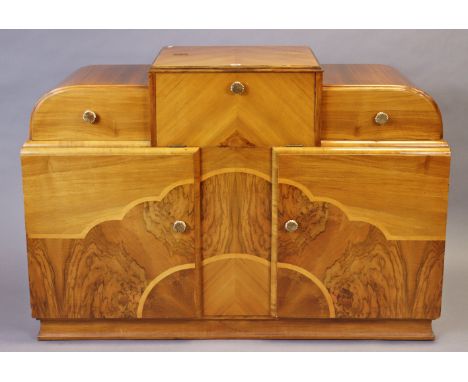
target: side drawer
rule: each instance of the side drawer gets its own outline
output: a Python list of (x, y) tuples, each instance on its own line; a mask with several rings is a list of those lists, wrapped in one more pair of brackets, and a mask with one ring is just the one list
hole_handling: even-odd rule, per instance
[[(146, 87), (112, 86), (72, 86), (63, 88), (58, 88), (47, 94), (38, 102), (31, 116), (31, 139), (48, 141), (71, 140), (78, 140), (82, 141), (93, 140), (97, 141), (104, 140), (150, 140), (149, 119), (149, 110), (148, 91)], [(93, 112), (95, 116), (94, 121), (89, 117)], [(84, 115), (88, 111), (88, 117), (85, 122)]]
[(321, 139), (326, 140), (438, 140), (442, 138), (442, 119), (438, 108), (432, 98), (420, 90), (405, 86), (324, 86), (323, 93)]

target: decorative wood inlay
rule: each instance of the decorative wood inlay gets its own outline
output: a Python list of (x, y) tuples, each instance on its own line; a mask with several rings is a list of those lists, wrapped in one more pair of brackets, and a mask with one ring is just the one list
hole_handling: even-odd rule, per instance
[(202, 251), (204, 260), (203, 277), (204, 315), (270, 315), (270, 282), (269, 267), (254, 264), (250, 261), (237, 256), (237, 258), (225, 258), (223, 262), (210, 263), (209, 258), (227, 254), (239, 253), (264, 259), (269, 262), (271, 245), (270, 233), (271, 203), (271, 183), (255, 175), (238, 172), (233, 172), (211, 176), (202, 181)]
[(378, 227), (389, 240), (441, 240), (445, 238), (450, 152), (447, 147), (426, 147), (422, 148), (400, 147), (362, 147), (358, 148), (342, 147), (325, 147), (321, 148), (274, 148), (274, 157), (279, 170), (278, 183), (293, 185), (298, 188), (312, 200), (328, 202), (337, 206), (353, 220), (366, 222)]
[(141, 313), (138, 317), (147, 318), (162, 318), (185, 317), (191, 317), (198, 309), (196, 305), (196, 300), (193, 292), (196, 288), (195, 282), (196, 278), (194, 275), (195, 264), (191, 264), (191, 266), (185, 269), (180, 268), (178, 272), (173, 272), (154, 286), (144, 302), (144, 307)]
[(229, 168), (222, 168), (206, 173), (205, 172), (202, 176), (202, 181), (204, 181), (212, 177), (219, 175), (237, 173), (255, 175), (253, 176), (259, 177), (269, 182), (271, 182), (271, 176), (266, 175), (262, 172), (249, 168), (245, 168), (231, 167)]
[(161, 273), (149, 283), (140, 298), (138, 307), (137, 312), (137, 317), (142, 319), (143, 315), (143, 310), (145, 306), (146, 301), (148, 297), (155, 287), (162, 281), (173, 274), (184, 270), (195, 269), (195, 263), (187, 263), (189, 264), (184, 264), (173, 267), (166, 270)]
[[(313, 283), (321, 293), (321, 298), (324, 298), (326, 304), (319, 307), (322, 311), (325, 305), (327, 309), (327, 316), (325, 317), (334, 318), (335, 316), (335, 310), (333, 301), (331, 296), (329, 292), (323, 283), (314, 275), (310, 272), (298, 266), (289, 263), (277, 262), (277, 269), (286, 269), (289, 271), (295, 271), (296, 273), (295, 277), (298, 278), (304, 277), (309, 280), (313, 282)], [(313, 293), (313, 290), (311, 291), (310, 285), (306, 285), (304, 289), (305, 289), (308, 294)], [(319, 298), (317, 292), (314, 293), (315, 298)], [(284, 299), (290, 299), (290, 296), (285, 296)], [(311, 308), (315, 309), (316, 308), (314, 304), (312, 304)], [(293, 301), (290, 302), (294, 303)], [(281, 296), (280, 299), (281, 302)]]
[(225, 140), (219, 144), (219, 147), (255, 147), (255, 145), (249, 141), (244, 137), (237, 131), (234, 132), (234, 133)]
[[(140, 318), (144, 317), (143, 311), (146, 310), (146, 301), (149, 295), (152, 294), (157, 298), (164, 298), (164, 296), (160, 294), (154, 294), (153, 289), (161, 282), (168, 277), (176, 273), (187, 270), (195, 269), (195, 263), (188, 263), (173, 267), (165, 271), (160, 274), (148, 284), (140, 299), (137, 316)], [(210, 257), (203, 260), (202, 265), (205, 267), (211, 264), (222, 261), (228, 262), (231, 260), (246, 260), (255, 262), (267, 267), (268, 270), (271, 264), (268, 260), (252, 255), (240, 253), (234, 253), (230, 254), (223, 254)], [(223, 311), (228, 311), (229, 315), (235, 315), (239, 314), (238, 311), (243, 308), (237, 305), (237, 313), (233, 314), (233, 307), (224, 307)], [(238, 285), (236, 280), (231, 280), (233, 288)], [(247, 276), (239, 272), (237, 275), (243, 278)], [(228, 296), (224, 295), (225, 299), (229, 305), (229, 302)], [(213, 305), (213, 304), (208, 298), (208, 305)], [(218, 268), (224, 268), (226, 266), (224, 265)], [(232, 273), (224, 270), (227, 274)], [(216, 286), (211, 289), (217, 290)], [(260, 314), (265, 314), (263, 310)], [(242, 282), (246, 280), (241, 280), (238, 282)], [(252, 283), (256, 282), (252, 279)], [(153, 304), (157, 304), (156, 300)], [(264, 273), (262, 270), (260, 274)]]
[[(440, 313), (440, 298), (444, 245), (444, 241), (398, 241), (386, 239), (380, 230), (368, 223), (350, 221), (339, 208), (329, 203), (318, 201), (311, 201), (299, 190), (290, 185), (280, 184), (278, 199), (278, 269), (281, 263), (294, 264), (315, 275), (327, 289), (332, 298), (337, 318), (437, 318)], [(322, 317), (316, 306), (293, 306), (290, 297), (281, 289), (289, 289), (294, 282), (285, 275), (278, 279), (278, 316), (296, 317)], [(285, 232), (281, 225), (285, 221), (292, 218), (297, 219), (300, 228), (292, 233)], [(308, 291), (300, 292), (297, 287), (294, 293), (307, 295)]]
[(262, 262), (252, 260), (243, 256), (237, 257), (219, 259), (219, 261), (212, 261), (203, 265), (203, 279), (204, 315), (211, 316), (266, 316), (270, 314), (269, 267)]
[[(239, 297), (241, 289), (248, 289), (246, 278), (255, 286), (250, 290), (241, 291), (254, 299), (258, 296), (260, 287), (266, 299), (267, 291), (258, 276), (269, 272), (271, 264), (268, 260), (252, 255), (240, 253), (232, 253), (213, 256), (203, 260), (202, 267), (219, 262), (225, 262), (211, 273), (216, 276), (214, 285), (210, 285), (214, 281), (210, 279), (205, 282), (205, 291), (208, 295), (207, 305), (209, 306), (207, 315), (244, 315), (247, 308), (244, 303)], [(277, 268), (295, 273), (294, 279), (306, 280), (307, 287), (302, 286), (302, 291), (307, 297), (313, 294), (315, 301), (323, 301), (320, 307), (321, 311), (327, 311), (321, 316), (335, 318), (335, 312), (331, 296), (320, 280), (308, 271), (292, 264), (278, 263)], [(162, 273), (149, 283), (140, 299), (137, 317), (144, 317), (143, 312), (147, 297), (152, 292), (153, 288), (166, 278), (177, 272), (195, 268), (195, 264), (191, 263), (171, 268)], [(260, 264), (266, 267), (266, 271), (259, 271), (249, 279), (248, 274), (253, 272), (252, 267), (245, 262), (246, 272), (241, 265), (233, 265), (232, 260), (249, 261)], [(255, 315), (267, 315), (265, 306), (261, 309), (257, 305)], [(216, 304), (218, 312), (210, 314), (209, 309)], [(236, 272), (232, 272), (229, 267), (237, 267), (241, 269)], [(223, 276), (227, 277), (232, 276), (231, 280), (223, 280)], [(155, 297), (164, 298), (163, 294), (155, 294)], [(223, 300), (215, 303), (213, 299)], [(262, 300), (256, 300), (262, 306)], [(218, 282), (224, 284), (217, 286)], [(225, 292), (231, 290), (231, 294)], [(236, 279), (236, 275), (240, 280)]]
[[(334, 318), (333, 301), (328, 302), (320, 288), (308, 277), (301, 272), (285, 267), (278, 266), (277, 276), (278, 284), (282, 287), (278, 289), (278, 310), (281, 314), (281, 317), (310, 317), (312, 312), (314, 317), (329, 318)], [(331, 315), (330, 306), (332, 309), (333, 315)], [(329, 296), (328, 290), (326, 293)]]
[(190, 185), (194, 183), (193, 179), (185, 179), (170, 185), (163, 190), (160, 195), (156, 196), (142, 198), (134, 201), (123, 207), (121, 211), (117, 212), (113, 215), (97, 219), (86, 226), (83, 231), (78, 234), (31, 234), (27, 236), (30, 238), (57, 238), (70, 239), (74, 238), (78, 239), (85, 238), (89, 231), (96, 226), (101, 223), (114, 220), (123, 220), (128, 212), (138, 205), (147, 202), (157, 202), (163, 200), (166, 195), (172, 190), (177, 187), (183, 185)]
[[(128, 212), (122, 220), (101, 223), (92, 229), (84, 239), (28, 239), (31, 285), (43, 285), (32, 298), (32, 304), (37, 306), (35, 316), (41, 318), (136, 318), (140, 313), (145, 317), (196, 317), (200, 298), (196, 295), (200, 292), (196, 284), (198, 270), (170, 279), (156, 291), (158, 295), (156, 302), (155, 296), (149, 295), (148, 282), (163, 274), (164, 278), (168, 276), (167, 270), (184, 268), (189, 261), (191, 268), (195, 268), (196, 250), (194, 225), (196, 220), (194, 205), (194, 185), (185, 185), (174, 188), (161, 202), (145, 202), (138, 205)], [(188, 229), (182, 234), (172, 231), (172, 223), (177, 219), (185, 220)], [(143, 293), (148, 306), (147, 310), (139, 311)], [(159, 293), (163, 293), (163, 298), (159, 298)]]
[(199, 166), (199, 150), (192, 148), (153, 148), (143, 147), (121, 148), (103, 148), (85, 147), (81, 148), (53, 147), (24, 147), (22, 153), (23, 186), (25, 197), (26, 230), (29, 238), (83, 238), (92, 226), (113, 219), (121, 219), (124, 214), (135, 205), (144, 201), (161, 199), (173, 188), (179, 185), (196, 183), (200, 180), (196, 176)]
[(270, 310), (272, 316), (277, 317), (277, 303), (278, 299), (277, 295), (278, 277), (277, 271), (278, 255), (278, 183), (278, 164), (276, 157), (272, 156), (272, 168), (271, 172), (272, 176), (272, 207), (271, 214), (271, 262), (272, 266), (270, 268)]
[(255, 147), (257, 148), (235, 147), (208, 147), (200, 150), (201, 154), (202, 180), (204, 180), (211, 176), (228, 172), (244, 172), (256, 175), (268, 181), (271, 181), (272, 150), (269, 148)]
[(209, 257), (204, 259), (202, 263), (204, 265), (203, 266), (211, 264), (215, 262), (227, 260), (237, 259), (242, 260), (248, 260), (253, 261), (266, 266), (270, 266), (270, 261), (267, 260), (263, 258), (253, 255), (242, 253), (226, 253), (228, 254), (223, 254)]

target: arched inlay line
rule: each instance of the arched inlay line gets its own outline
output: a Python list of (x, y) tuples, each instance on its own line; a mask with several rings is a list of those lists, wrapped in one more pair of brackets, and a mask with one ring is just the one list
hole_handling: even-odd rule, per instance
[(146, 202), (161, 201), (170, 191), (179, 186), (190, 184), (194, 184), (194, 178), (186, 179), (171, 184), (163, 189), (158, 196), (145, 197), (134, 200), (123, 207), (118, 211), (103, 217), (96, 219), (87, 225), (85, 227), (80, 233), (74, 234), (28, 234), (28, 238), (40, 238), (75, 239), (81, 239), (85, 238), (89, 231), (99, 224), (104, 222), (116, 220), (123, 220), (126, 214), (133, 208), (139, 204)]
[(263, 258), (257, 256), (244, 253), (227, 253), (229, 254), (224, 254), (213, 256), (206, 258), (202, 261), (202, 265), (207, 265), (218, 261), (234, 259), (243, 259), (253, 261), (259, 263), (260, 263), (266, 266), (270, 266), (271, 262)]
[(301, 267), (288, 263), (277, 262), (277, 267), (279, 268), (286, 269), (298, 272), (299, 273), (306, 277), (316, 285), (320, 289), (326, 300), (329, 310), (330, 318), (335, 318), (336, 315), (332, 297), (329, 292), (325, 286), (315, 275)]
[(201, 179), (202, 181), (214, 176), (229, 173), (243, 173), (257, 176), (266, 180), (271, 183), (271, 176), (257, 170), (249, 168), (243, 168), (227, 167), (208, 172), (202, 175)]
[(172, 267), (166, 270), (161, 273), (148, 284), (140, 298), (137, 310), (137, 318), (142, 318), (144, 305), (149, 295), (149, 294), (156, 285), (169, 276), (179, 271), (191, 269), (195, 269), (195, 263), (188, 263)]
[[(190, 269), (195, 269), (195, 263), (188, 263), (172, 267), (161, 273), (148, 284), (140, 298), (137, 311), (137, 318), (142, 318), (143, 314), (144, 305), (150, 293), (155, 286), (169, 276), (180, 271)], [(287, 269), (300, 273), (314, 283), (321, 291), (327, 302), (330, 318), (335, 318), (335, 310), (332, 298), (330, 294), (322, 282), (313, 274), (301, 267), (287, 263), (278, 262), (276, 267), (280, 268)], [(220, 261), (238, 259), (253, 261), (268, 267), (272, 266), (269, 260), (257, 256), (244, 253), (229, 253), (209, 257), (202, 260), (202, 265), (205, 266)]]
[(310, 201), (320, 201), (329, 203), (334, 205), (342, 211), (346, 216), (349, 221), (358, 221), (367, 223), (375, 227), (380, 230), (387, 240), (434, 240), (436, 241), (445, 240), (445, 237), (441, 236), (421, 236), (417, 235), (413, 236), (400, 236), (391, 234), (382, 224), (377, 223), (370, 219), (363, 217), (355, 217), (352, 213), (348, 211), (347, 207), (343, 204), (335, 199), (319, 196), (313, 195), (311, 191), (307, 187), (300, 183), (286, 178), (279, 178), (278, 181), (279, 184), (285, 184), (293, 186), (299, 189), (307, 196)]

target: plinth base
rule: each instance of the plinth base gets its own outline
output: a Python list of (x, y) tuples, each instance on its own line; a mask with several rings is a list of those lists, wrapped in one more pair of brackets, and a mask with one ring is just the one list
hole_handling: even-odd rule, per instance
[(330, 319), (210, 319), (184, 320), (126, 320), (104, 319), (102, 320), (42, 320), (38, 336), (39, 340), (127, 339), (326, 339), (347, 340), (364, 339), (387, 340), (433, 340), (432, 320), (352, 320)]

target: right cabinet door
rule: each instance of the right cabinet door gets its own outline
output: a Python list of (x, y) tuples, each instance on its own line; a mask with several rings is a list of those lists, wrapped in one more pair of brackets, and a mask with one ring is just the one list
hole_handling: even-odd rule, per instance
[(340, 318), (436, 319), (440, 314), (450, 154), (447, 146), (439, 147), (379, 147), (357, 148), (335, 147), (311, 148), (278, 148), (273, 150), (273, 205), (278, 207), (273, 209), (272, 305), (278, 317)]

